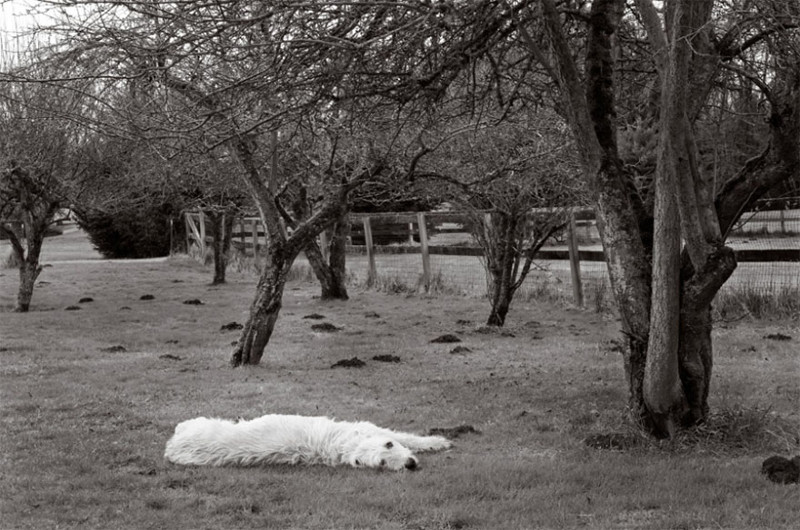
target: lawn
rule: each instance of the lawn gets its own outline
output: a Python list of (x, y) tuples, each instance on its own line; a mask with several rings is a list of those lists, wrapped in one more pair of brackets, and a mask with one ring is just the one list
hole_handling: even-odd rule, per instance
[[(260, 367), (232, 369), (227, 364), (237, 332), (220, 329), (231, 322), (244, 323), (256, 282), (251, 273), (230, 271), (228, 285), (210, 286), (211, 272), (185, 256), (152, 262), (107, 262), (75, 249), (80, 239), (70, 234), (47, 240), (50, 264), (41, 275), (29, 314), (12, 314), (17, 272), (0, 268), (0, 528), (194, 529), (243, 528), (511, 529), (540, 528), (796, 528), (798, 487), (771, 484), (759, 472), (764, 457), (800, 453), (798, 320), (720, 322), (717, 328), (712, 420), (703, 428), (667, 443), (638, 438), (626, 421), (623, 364), (614, 344), (620, 326), (613, 316), (530, 300), (513, 305), (505, 331), (491, 332), (482, 327), (488, 308), (484, 299), (443, 295), (388, 294), (351, 285), (351, 301), (321, 302), (315, 283), (301, 279), (289, 283), (277, 328)], [(178, 422), (197, 416), (256, 417), (266, 413), (327, 415), (346, 420), (362, 419), (399, 430), (419, 432), (468, 424), (480, 432), (458, 435), (451, 451), (420, 455), (420, 470), (398, 473), (324, 467), (184, 468), (163, 461), (163, 447)], [(616, 431), (631, 443), (623, 450), (595, 449), (583, 443), (588, 437)], [(367, 363), (361, 368), (331, 368), (338, 361), (357, 357)], [(328, 333), (313, 332), (311, 326), (325, 321), (341, 329)], [(461, 343), (431, 343), (444, 333), (459, 336)], [(399, 357), (400, 362), (380, 362), (372, 358), (383, 353)]]

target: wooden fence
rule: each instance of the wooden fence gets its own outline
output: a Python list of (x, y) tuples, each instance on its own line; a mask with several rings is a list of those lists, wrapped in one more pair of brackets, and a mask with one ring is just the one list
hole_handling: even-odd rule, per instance
[[(348, 246), (348, 253), (366, 254), (368, 265), (367, 284), (372, 285), (377, 278), (376, 254), (420, 254), (422, 270), (421, 284), (426, 291), (430, 288), (432, 273), (430, 262), (430, 255), (471, 256), (483, 256), (483, 250), (473, 244), (455, 245), (434, 245), (430, 243), (429, 228), (438, 233), (466, 233), (472, 220), (465, 213), (447, 212), (422, 212), (418, 213), (351, 213), (349, 217), (351, 228), (351, 242)], [(603, 251), (579, 250), (577, 233), (579, 224), (586, 232), (591, 224), (592, 211), (587, 209), (574, 209), (566, 232), (567, 250), (545, 249), (538, 252), (535, 258), (553, 260), (569, 260), (573, 293), (576, 304), (583, 305), (583, 289), (580, 277), (580, 261), (603, 261)], [(244, 255), (258, 256), (260, 247), (268, 243), (263, 224), (259, 217), (246, 216), (235, 218), (232, 229), (232, 246)], [(202, 212), (190, 212), (185, 214), (187, 250), (194, 248), (204, 257), (213, 239), (206, 229), (205, 216)], [(326, 248), (323, 234), (320, 241), (322, 249)], [(377, 240), (390, 242), (395, 244), (378, 244)], [(400, 241), (412, 244), (399, 246)], [(359, 245), (352, 244), (353, 240), (359, 241)]]
[[(473, 222), (467, 214), (454, 212), (424, 212), (420, 213), (350, 213), (349, 218), (351, 227), (348, 253), (367, 255), (367, 284), (373, 284), (377, 278), (376, 254), (420, 254), (422, 274), (420, 282), (426, 290), (430, 287), (432, 276), (430, 256), (483, 256), (482, 250), (467, 236), (462, 243), (436, 244), (447, 234), (463, 234), (469, 232), (469, 225)], [(604, 254), (599, 243), (592, 209), (574, 209), (559, 248), (544, 248), (534, 256), (540, 260), (568, 260), (573, 294), (576, 305), (583, 305), (583, 286), (581, 280), (580, 262), (605, 262)], [(259, 217), (245, 216), (234, 220), (231, 245), (244, 255), (258, 256), (260, 248), (268, 244), (263, 224)], [(738, 262), (800, 262), (800, 248), (771, 248), (767, 249), (735, 249)], [(204, 256), (212, 239), (206, 230), (204, 215), (200, 211), (185, 214), (187, 241), (187, 249), (196, 248)], [(777, 214), (775, 221), (784, 227), (787, 216)], [(593, 249), (579, 248), (582, 242), (589, 242)], [(328, 246), (320, 241), (323, 250)]]

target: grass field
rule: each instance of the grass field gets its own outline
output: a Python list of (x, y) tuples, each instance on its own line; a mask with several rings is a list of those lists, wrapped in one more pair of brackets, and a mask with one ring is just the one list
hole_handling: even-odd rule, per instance
[[(255, 284), (252, 274), (231, 272), (228, 285), (210, 286), (211, 272), (185, 257), (152, 262), (107, 262), (98, 260), (80, 238), (73, 234), (47, 240), (45, 258), (53, 264), (41, 274), (30, 314), (10, 313), (16, 289), (16, 271), (0, 268), (0, 529), (86, 528), (107, 529), (304, 528), (329, 529), (724, 528), (797, 528), (798, 487), (771, 484), (759, 472), (762, 460), (771, 454), (800, 454), (800, 327), (797, 320), (744, 321), (719, 327), (715, 334), (716, 357), (712, 393), (713, 417), (707, 426), (666, 443), (638, 438), (626, 421), (622, 360), (613, 345), (620, 324), (612, 316), (533, 301), (514, 305), (505, 332), (489, 332), (480, 326), (488, 314), (485, 300), (473, 297), (394, 295), (352, 287), (349, 302), (320, 302), (316, 284), (300, 280), (289, 283), (280, 320), (261, 366), (231, 370), (227, 364), (237, 332), (221, 331), (221, 325), (245, 320)], [(419, 472), (396, 473), (326, 467), (186, 468), (165, 463), (161, 455), (176, 423), (199, 415), (252, 418), (270, 412), (327, 415), (348, 420), (363, 419), (394, 429), (421, 432), (437, 427), (473, 426), (480, 433), (460, 435), (448, 452), (421, 455)], [(631, 446), (622, 451), (587, 448), (585, 438), (608, 432), (620, 432)], [(364, 368), (330, 368), (337, 361), (356, 357), (366, 362)], [(334, 333), (313, 333), (310, 325), (326, 321), (342, 329)], [(430, 340), (447, 333), (457, 334), (460, 344), (435, 344)], [(400, 363), (374, 361), (378, 354), (396, 355)], [(791, 340), (766, 339), (780, 333)], [(303, 318), (316, 312), (323, 320)]]

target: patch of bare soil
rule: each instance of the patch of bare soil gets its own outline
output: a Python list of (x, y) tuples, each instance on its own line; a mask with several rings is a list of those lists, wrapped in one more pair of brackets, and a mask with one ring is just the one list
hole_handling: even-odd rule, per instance
[(439, 427), (431, 428), (428, 432), (429, 435), (439, 435), (449, 439), (455, 439), (465, 434), (480, 434), (482, 433), (471, 425), (466, 424), (453, 427)]
[(462, 341), (457, 335), (451, 334), (445, 334), (431, 340), (430, 343), (458, 343)]
[(342, 328), (336, 326), (330, 323), (324, 322), (326, 323), (315, 324), (311, 326), (312, 331), (327, 333), (332, 333), (340, 331)]
[(800, 456), (796, 456), (791, 459), (780, 456), (772, 456), (763, 461), (761, 472), (766, 475), (769, 480), (781, 484), (792, 484), (800, 482)]
[(340, 360), (332, 365), (331, 368), (336, 368), (340, 367), (349, 368), (359, 368), (363, 367), (367, 364), (357, 357), (352, 357), (354, 358)]

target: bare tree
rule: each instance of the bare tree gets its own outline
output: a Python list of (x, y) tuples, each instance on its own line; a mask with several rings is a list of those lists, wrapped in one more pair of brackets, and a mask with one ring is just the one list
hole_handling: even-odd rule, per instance
[(82, 99), (73, 90), (48, 85), (16, 82), (0, 79), (0, 232), (9, 239), (19, 270), (19, 286), (15, 311), (27, 312), (30, 308), (35, 282), (42, 270), (40, 258), (45, 235), (59, 209), (69, 206), (71, 198), (75, 197), (82, 186), (83, 163), (80, 154), (80, 145), (83, 133), (80, 127), (65, 116), (81, 114)]
[[(736, 267), (734, 252), (724, 242), (734, 221), (770, 188), (797, 173), (800, 156), (800, 64), (797, 46), (798, 11), (795, 4), (768, 1), (732, 2), (668, 0), (660, 13), (651, 1), (636, 1), (636, 11), (627, 15), (625, 0), (600, 0), (584, 7), (584, 11), (560, 11), (553, 0), (542, 0), (539, 10), (530, 10), (519, 26), (521, 39), (554, 80), (558, 101), (572, 129), (579, 150), (584, 178), (593, 193), (613, 290), (621, 314), (628, 347), (626, 358), (632, 409), (650, 432), (668, 437), (677, 425), (691, 425), (706, 419), (712, 358), (710, 302)], [(712, 184), (717, 167), (702, 155), (696, 133), (720, 92), (717, 84), (727, 71), (736, 71), (739, 88), (760, 94), (767, 129), (761, 153)], [(654, 202), (648, 202), (652, 179), (640, 178), (636, 168), (625, 164), (619, 141), (620, 113), (638, 105), (630, 99), (643, 92), (623, 84), (634, 79), (626, 74), (621, 57), (630, 52), (626, 44), (640, 48), (643, 31), (648, 36), (657, 89), (643, 94), (657, 105), (639, 105), (638, 116), (659, 123)], [(584, 63), (575, 58), (578, 48), (586, 49)]]
[[(483, 250), (489, 283), (490, 314), (487, 325), (503, 326), (515, 293), (526, 280), (536, 254), (549, 239), (566, 225), (570, 206), (577, 206), (580, 194), (568, 131), (557, 115), (543, 110), (517, 113), (511, 117), (489, 112), (481, 113), (481, 121), (465, 125), (463, 120), (456, 120), (455, 133), (433, 152), (420, 169), (420, 176), (437, 188), (436, 196), (469, 213), (473, 236)], [(436, 172), (424, 172), (427, 167), (436, 168)]]

